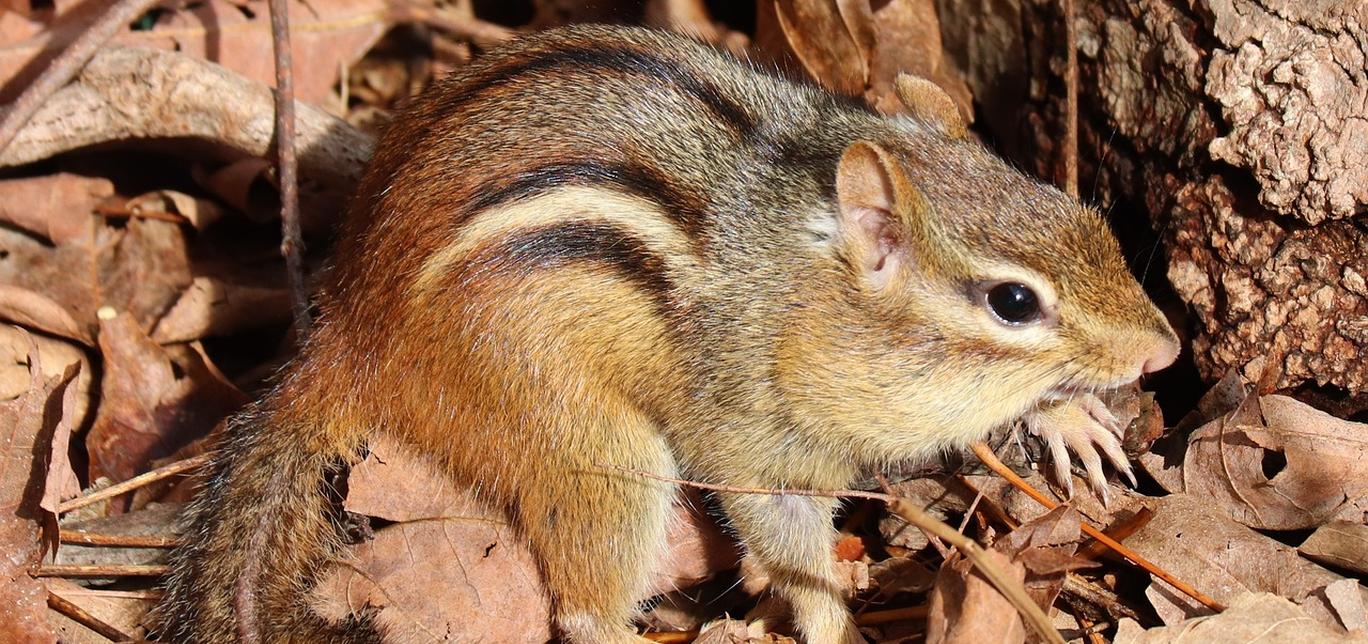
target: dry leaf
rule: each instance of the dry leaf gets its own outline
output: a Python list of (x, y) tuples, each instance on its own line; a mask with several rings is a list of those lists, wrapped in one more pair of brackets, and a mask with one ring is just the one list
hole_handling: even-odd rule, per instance
[[(1218, 601), (1229, 602), (1244, 592), (1272, 592), (1299, 603), (1313, 616), (1328, 624), (1338, 622), (1324, 601), (1313, 596), (1319, 590), (1344, 578), (1298, 556), (1295, 550), (1233, 521), (1208, 497), (1185, 494), (1176, 494), (1154, 500), (1154, 518), (1125, 542), (1139, 554)], [(1209, 614), (1209, 610), (1161, 582), (1154, 581), (1146, 594), (1165, 623), (1172, 625), (1191, 617)]]
[[(135, 594), (123, 596), (117, 592), (93, 590), (64, 579), (47, 578), (42, 581), (49, 591), (78, 606), (97, 618), (131, 636), (137, 638), (145, 636), (145, 630), (142, 624), (146, 614), (154, 604), (153, 600), (140, 597)], [(109, 644), (108, 639), (55, 611), (48, 611), (48, 622), (63, 644)]]
[[(267, 4), (264, 0), (212, 0), (183, 4), (181, 9), (161, 12), (153, 29), (140, 31), (130, 29), (119, 32), (112, 42), (127, 45), (175, 50), (214, 62), (259, 83), (274, 87), (274, 68)], [(296, 98), (334, 111), (339, 106), (328, 98), (343, 66), (361, 57), (387, 29), (384, 3), (373, 0), (312, 0), (288, 3)], [(49, 60), (72, 40), (90, 17), (74, 12), (59, 18), (51, 27), (23, 41), (0, 41), (8, 46), (0, 60), (0, 85), (9, 90), (0, 96), (0, 102), (12, 101), (14, 89), (25, 87)]]
[[(926, 640), (928, 644), (974, 644), (984, 642), (996, 642), (1007, 644), (1025, 641), (1025, 628), (1017, 609), (977, 572), (968, 560), (955, 553), (942, 566), (932, 593), (928, 611)], [(984, 552), (1013, 582), (1021, 583), (1026, 576), (1025, 568), (1000, 551), (989, 549)]]
[(0, 401), (15, 399), (28, 390), (30, 383), (30, 368), (29, 351), (36, 345), (44, 377), (49, 378), (62, 375), (68, 367), (74, 364), (79, 365), (79, 371), (74, 382), (70, 386), (74, 395), (73, 407), (70, 414), (72, 427), (80, 429), (86, 426), (87, 416), (90, 412), (92, 375), (92, 369), (85, 352), (80, 346), (61, 340), (27, 332), (18, 327), (0, 324)]
[(282, 287), (235, 282), (208, 275), (198, 275), (170, 309), (157, 322), (151, 334), (152, 339), (158, 343), (184, 342), (210, 337), (221, 336), (290, 321), (291, 307), (289, 291)]
[(1321, 526), (1304, 542), (1297, 548), (1301, 554), (1316, 561), (1363, 575), (1368, 575), (1368, 525), (1344, 521), (1334, 521)]
[(167, 310), (191, 280), (184, 234), (177, 225), (168, 222), (134, 219), (123, 226), (95, 225), (91, 235), (52, 247), (21, 233), (0, 226), (0, 284), (27, 290), (58, 304), (84, 331), (78, 335), (64, 331), (65, 322), (47, 321), (38, 328), (88, 342), (97, 326), (96, 309), (106, 305), (131, 312), (145, 329)]
[(204, 435), (221, 420), (247, 403), (246, 396), (219, 378), (201, 356), (188, 348), (172, 349), (160, 347), (138, 328), (131, 316), (121, 313), (101, 321), (99, 342), (104, 361), (101, 403), (95, 422), (86, 439), (91, 461), (91, 481), (103, 475), (119, 482), (144, 471), (152, 460), (168, 455), (194, 439)]
[(1288, 397), (1273, 395), (1247, 401), (1235, 415), (1226, 415), (1201, 427), (1188, 441), (1188, 452), (1183, 464), (1184, 488), (1188, 493), (1208, 497), (1237, 521), (1254, 528), (1281, 530), (1312, 529), (1334, 518), (1361, 518), (1368, 509), (1368, 425), (1338, 419)]
[(54, 436), (70, 433), (70, 418), (63, 415), (70, 412), (69, 385), (75, 376), (76, 368), (69, 368), (63, 376), (44, 379), (37, 346), (30, 350), (30, 387), (23, 395), (0, 405), (0, 554), (0, 642), (54, 642), (55, 638), (46, 622), (46, 591), (41, 582), (29, 576), (29, 569), (38, 563), (43, 553), (42, 537), (43, 525), (54, 526), (55, 518), (40, 507), (53, 485), (49, 482)]
[[(372, 440), (367, 458), (353, 468), (348, 483), (349, 491), (343, 505), (346, 510), (391, 521), (406, 522), (446, 518), (456, 516), (480, 516), (487, 521), (501, 524), (507, 521), (497, 513), (487, 510), (476, 510), (468, 494), (458, 489), (427, 461), (381, 437)], [(717, 572), (738, 567), (740, 554), (738, 547), (701, 508), (705, 506), (697, 495), (691, 493), (674, 505), (676, 516), (670, 521), (667, 541), (669, 549), (662, 557), (662, 565), (646, 597), (671, 590), (690, 587), (711, 578)]]
[(1195, 618), (1177, 624), (1145, 630), (1132, 620), (1122, 620), (1114, 644), (1181, 644), (1200, 641), (1205, 644), (1248, 644), (1254, 642), (1277, 642), (1281, 644), (1306, 644), (1361, 643), (1368, 642), (1368, 635), (1361, 634), (1349, 635), (1318, 622), (1299, 607), (1283, 598), (1269, 593), (1244, 593), (1233, 599), (1226, 611), (1219, 615)]
[(7, 222), (57, 244), (73, 242), (88, 235), (90, 221), (97, 205), (115, 194), (113, 182), (101, 177), (87, 177), (65, 172), (43, 176), (0, 180), (0, 222)]
[[(890, 0), (872, 14), (870, 26), (875, 45), (870, 54), (868, 86), (864, 94), (866, 102), (882, 113), (889, 114), (903, 112), (904, 108), (894, 91), (894, 81), (901, 72), (929, 79), (947, 93), (957, 106), (965, 123), (973, 123), (973, 97), (964, 78), (945, 57), (940, 34), (940, 23), (935, 0)], [(868, 6), (867, 0), (860, 3)]]
[(550, 635), (549, 601), (543, 591), (536, 565), (521, 539), (510, 527), (471, 501), (463, 511), (448, 512), (446, 519), (398, 523), (376, 531), (374, 540), (350, 548), (350, 561), (333, 567), (314, 592), (321, 613), (336, 619), (369, 605), (379, 607), (378, 619), (396, 641), (511, 641), (546, 641)]
[[(839, 3), (835, 0), (774, 0), (778, 26), (791, 50), (813, 79), (831, 91), (850, 96), (858, 96), (865, 90), (869, 76), (868, 50), (862, 51), (856, 36), (848, 25), (854, 22), (862, 39), (867, 36), (869, 6), (866, 2)], [(860, 13), (847, 17), (844, 11), (864, 7)]]

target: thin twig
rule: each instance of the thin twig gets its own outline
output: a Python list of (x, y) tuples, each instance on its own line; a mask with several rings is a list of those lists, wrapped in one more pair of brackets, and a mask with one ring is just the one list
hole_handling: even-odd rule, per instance
[(54, 610), (112, 641), (119, 642), (127, 642), (135, 640), (132, 636), (112, 625), (91, 614), (86, 610), (49, 590), (47, 600), (47, 605)]
[(111, 6), (91, 24), (61, 54), (54, 58), (34, 82), (29, 85), (0, 118), (0, 152), (4, 151), (43, 104), (55, 93), (74, 78), (97, 51), (120, 30), (125, 28), (134, 20), (155, 5), (159, 0), (120, 0)]
[[(1197, 601), (1218, 613), (1225, 609), (1224, 605), (1199, 591), (1150, 562), (1131, 549), (1109, 537), (1101, 531), (1086, 523), (1081, 523), (1082, 531), (1108, 547), (1118, 554)], [(999, 460), (987, 445), (981, 442), (977, 442), (972, 445), (973, 451), (986, 465), (1023, 492), (1051, 510), (1060, 505), (1034, 488)]]
[(59, 534), (60, 543), (99, 547), (158, 548), (173, 548), (179, 546), (182, 542), (180, 538), (157, 535), (137, 535), (105, 534), (77, 531), (61, 530)]
[(644, 639), (661, 644), (686, 644), (692, 642), (697, 639), (700, 633), (697, 629), (686, 631), (661, 631), (647, 632), (640, 634)]
[(159, 480), (197, 468), (210, 461), (210, 456), (205, 454), (174, 462), (119, 483), (61, 503), (58, 507), (58, 513), (65, 513), (82, 507), (127, 493)]
[(1044, 640), (1053, 644), (1065, 644), (1063, 640), (1041, 608), (1029, 597), (1021, 583), (1012, 579), (987, 557), (986, 550), (971, 539), (907, 501), (888, 494), (850, 490), (823, 490), (750, 488), (700, 483), (607, 464), (605, 467), (656, 480), (701, 489), (727, 493), (840, 498), (859, 498), (883, 501), (891, 511), (910, 524), (926, 531), (956, 547), (1002, 595), (1021, 613), (1023, 620)]
[(1075, 0), (1062, 0), (1065, 25), (1066, 56), (1065, 81), (1066, 89), (1064, 159), (1065, 172), (1064, 189), (1067, 194), (1075, 199), (1079, 197), (1078, 186), (1078, 69), (1077, 50), (1078, 46), (1075, 22)]
[(307, 336), (311, 326), (302, 260), (304, 248), (299, 221), (297, 162), (295, 151), (295, 129), (296, 119), (292, 72), (292, 55), (290, 41), (287, 0), (268, 0), (274, 54), (276, 87), (275, 95), (276, 137), (276, 156), (281, 205), (281, 222), (282, 230), (281, 253), (285, 258), (297, 333), (301, 342)]
[(34, 572), (35, 577), (87, 578), (128, 577), (158, 577), (167, 574), (170, 566), (157, 564), (48, 564), (41, 566)]

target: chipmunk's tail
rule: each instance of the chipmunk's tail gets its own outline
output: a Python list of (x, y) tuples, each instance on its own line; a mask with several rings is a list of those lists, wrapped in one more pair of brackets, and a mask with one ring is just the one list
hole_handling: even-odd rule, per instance
[(173, 552), (165, 596), (157, 610), (160, 640), (191, 644), (230, 642), (264, 643), (291, 642), (378, 642), (381, 633), (367, 614), (335, 623), (324, 620), (309, 607), (310, 592), (322, 570), (341, 547), (340, 501), (326, 474), (351, 458), (360, 439), (335, 441), (337, 449), (312, 450), (305, 431), (297, 431), (279, 414), (251, 410), (232, 419), (222, 447), (214, 454), (205, 488), (186, 511), (182, 545)]

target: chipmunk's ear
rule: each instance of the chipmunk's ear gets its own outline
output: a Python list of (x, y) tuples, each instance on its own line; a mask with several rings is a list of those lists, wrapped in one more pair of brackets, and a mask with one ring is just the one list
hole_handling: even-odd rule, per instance
[(886, 287), (907, 267), (926, 207), (924, 198), (907, 177), (897, 157), (877, 144), (865, 141), (859, 141), (847, 147), (840, 161), (836, 176), (839, 228), (843, 249), (851, 263), (877, 290)]
[(956, 139), (967, 137), (967, 129), (957, 106), (948, 94), (933, 82), (923, 78), (901, 72), (895, 79), (894, 88), (899, 99), (908, 109), (911, 115), (918, 120), (937, 127), (945, 136)]

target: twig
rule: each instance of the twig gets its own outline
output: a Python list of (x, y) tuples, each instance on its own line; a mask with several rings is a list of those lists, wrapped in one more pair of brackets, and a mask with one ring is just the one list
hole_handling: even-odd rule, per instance
[(108, 9), (59, 55), (49, 63), (48, 67), (23, 92), (11, 105), (0, 120), (0, 152), (3, 152), (44, 103), (79, 73), (81, 69), (108, 40), (160, 0), (119, 0)]
[(94, 533), (77, 531), (61, 530), (59, 534), (60, 543), (99, 547), (156, 548), (173, 548), (179, 546), (182, 542), (180, 538), (155, 535), (130, 535)]
[(1064, 190), (1071, 197), (1078, 199), (1078, 82), (1077, 37), (1075, 23), (1075, 0), (1062, 0), (1065, 25), (1066, 56), (1065, 81), (1066, 89), (1064, 159), (1065, 170)]
[[(926, 537), (928, 541), (938, 552), (942, 558), (948, 558), (951, 553), (950, 549), (946, 547), (944, 543), (933, 534), (918, 526), (918, 528)], [(874, 478), (879, 484), (884, 493), (892, 496), (896, 496), (891, 484), (882, 473), (875, 473)], [(958, 531), (962, 532), (963, 528)]]
[[(1115, 522), (1104, 532), (1118, 542), (1123, 540), (1138, 531), (1150, 522), (1155, 514), (1148, 507), (1143, 507), (1133, 515), (1121, 521)], [(1075, 556), (1087, 559), (1095, 559), (1109, 549), (1099, 541), (1094, 541), (1077, 550)]]
[(169, 566), (157, 564), (140, 565), (136, 564), (50, 564), (40, 566), (33, 575), (37, 577), (87, 578), (124, 577), (158, 577), (169, 573)]
[(302, 262), (303, 244), (299, 220), (297, 161), (295, 151), (295, 129), (296, 119), (292, 72), (292, 63), (287, 0), (268, 0), (274, 54), (276, 87), (275, 98), (276, 157), (280, 192), (282, 237), (281, 253), (285, 259), (297, 332), (301, 342), (308, 334), (311, 325)]
[[(1086, 523), (1081, 523), (1082, 531), (1108, 547), (1118, 554), (1197, 601), (1218, 613), (1225, 609), (1224, 605), (1204, 594), (1160, 568), (1129, 548), (1109, 537), (1101, 531)], [(980, 441), (972, 445), (973, 451), (986, 465), (1023, 492), (1051, 510), (1060, 505), (1034, 488), (999, 460), (989, 447)]]
[(1065, 644), (1063, 640), (1041, 608), (1030, 598), (1021, 584), (1013, 580), (988, 558), (984, 549), (975, 542), (912, 504), (892, 495), (854, 490), (822, 490), (750, 488), (702, 483), (658, 475), (653, 473), (610, 465), (604, 467), (655, 480), (712, 491), (742, 494), (757, 494), (779, 496), (798, 496), (840, 498), (859, 498), (883, 501), (891, 511), (910, 524), (924, 530), (956, 547), (982, 574), (1021, 614), (1024, 620), (1044, 640), (1053, 644)]
[(159, 480), (197, 468), (210, 461), (210, 456), (205, 454), (171, 463), (127, 480), (73, 499), (61, 503), (58, 507), (58, 513), (65, 513), (75, 509), (127, 493)]
[(126, 642), (133, 641), (133, 637), (114, 626), (94, 616), (79, 606), (48, 590), (47, 605), (54, 610), (112, 641), (119, 642)]
[(90, 597), (108, 599), (130, 599), (137, 600), (158, 601), (165, 597), (164, 591), (155, 589), (143, 590), (117, 590), (95, 589), (77, 587), (61, 591), (67, 597)]

